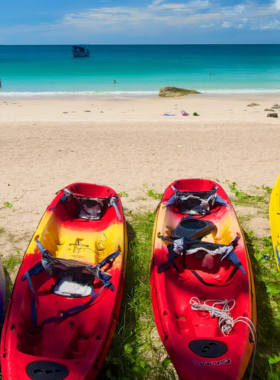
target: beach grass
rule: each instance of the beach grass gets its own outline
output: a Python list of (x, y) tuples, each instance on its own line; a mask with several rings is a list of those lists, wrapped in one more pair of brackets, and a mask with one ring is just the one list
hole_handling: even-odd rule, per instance
[[(150, 291), (150, 267), (152, 234), (155, 217), (155, 210), (135, 214), (126, 209), (125, 213), (128, 224), (129, 246), (125, 290), (118, 325), (109, 352), (97, 378), (99, 380), (126, 380), (139, 379), (172, 380), (178, 379), (176, 372), (160, 339), (153, 318)], [(239, 219), (244, 231), (254, 273), (257, 300), (258, 322), (258, 339), (253, 376), (253, 380), (275, 380), (280, 378), (280, 288), (279, 284), (280, 276), (274, 258), (272, 243), (270, 235), (259, 237), (247, 226), (253, 216), (245, 213)], [(268, 217), (268, 209), (270, 189), (265, 187), (256, 190), (256, 194), (252, 195), (239, 191), (236, 183), (228, 184), (232, 195), (231, 200), (234, 205), (250, 209), (253, 207), (266, 218)], [(9, 277), (13, 278), (21, 260), (19, 252), (15, 252), (15, 254), (3, 259), (4, 268)], [(252, 367), (250, 363), (246, 372), (244, 379), (249, 380)], [(1, 236), (6, 234), (4, 229)]]

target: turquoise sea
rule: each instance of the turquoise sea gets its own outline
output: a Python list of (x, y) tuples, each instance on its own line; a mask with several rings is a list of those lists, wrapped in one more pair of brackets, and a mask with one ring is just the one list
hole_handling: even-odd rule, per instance
[(91, 56), (87, 58), (73, 58), (70, 45), (40, 46), (14, 46), (0, 45), (0, 77), (2, 81), (1, 97), (25, 96), (86, 95), (96, 94), (137, 95), (141, 96), (157, 94), (160, 87), (169, 85), (198, 90), (205, 93), (213, 93), (280, 92), (280, 45), (89, 45)]

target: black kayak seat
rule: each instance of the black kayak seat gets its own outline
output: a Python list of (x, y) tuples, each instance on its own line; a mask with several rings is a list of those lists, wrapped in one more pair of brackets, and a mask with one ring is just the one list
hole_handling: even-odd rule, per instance
[(197, 219), (192, 217), (186, 217), (181, 219), (177, 226), (172, 235), (173, 238), (180, 238), (184, 237), (199, 240), (213, 231), (217, 230), (216, 226), (213, 222), (204, 220)]

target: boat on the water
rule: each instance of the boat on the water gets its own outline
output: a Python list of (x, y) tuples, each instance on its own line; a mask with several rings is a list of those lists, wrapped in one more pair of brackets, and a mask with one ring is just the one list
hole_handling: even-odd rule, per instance
[(73, 45), (72, 48), (72, 52), (74, 57), (89, 57), (90, 55), (89, 48), (87, 46), (83, 45)]

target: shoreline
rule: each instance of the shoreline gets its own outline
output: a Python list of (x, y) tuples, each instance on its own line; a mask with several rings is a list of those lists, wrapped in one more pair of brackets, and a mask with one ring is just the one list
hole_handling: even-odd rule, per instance
[[(258, 94), (228, 95), (198, 94), (175, 98), (163, 98), (158, 96), (150, 97), (83, 97), (61, 98), (12, 99), (0, 99), (0, 122), (48, 121), (53, 122), (94, 122), (99, 121), (106, 122), (129, 121), (157, 121), (168, 122), (178, 121), (183, 122), (222, 121), (250, 121), (275, 123), (279, 124), (279, 120), (267, 117), (267, 113), (274, 112), (278, 113), (278, 109), (274, 110), (270, 108), (276, 103), (280, 102), (280, 94)], [(183, 118), (181, 113), (183, 109), (190, 115)], [(258, 104), (250, 107), (251, 102)], [(195, 112), (200, 116), (193, 116)]]
[[(4, 91), (0, 87), (0, 101), (11, 100), (32, 100), (49, 99), (74, 100), (83, 100), (87, 99), (106, 100), (133, 99), (154, 99), (159, 97), (159, 90), (153, 91), (154, 90), (140, 91), (134, 90), (128, 91), (51, 91)], [(196, 90), (201, 93), (194, 95), (198, 97), (211, 97), (209, 98), (225, 97), (229, 98), (234, 97), (279, 97), (280, 100), (280, 90), (246, 89), (247, 90), (219, 89), (217, 90)], [(172, 99), (181, 99), (193, 96), (192, 94), (181, 97), (175, 97)]]

